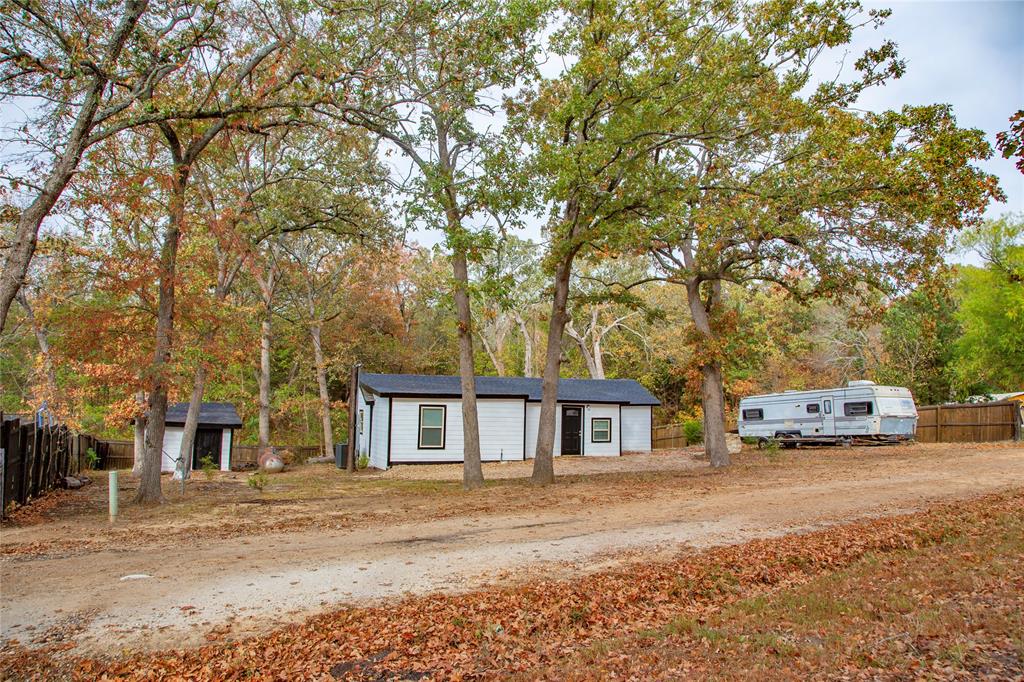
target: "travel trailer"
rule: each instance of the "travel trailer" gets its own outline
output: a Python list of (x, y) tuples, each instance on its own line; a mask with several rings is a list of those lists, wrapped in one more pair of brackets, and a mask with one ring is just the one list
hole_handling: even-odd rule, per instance
[(747, 397), (741, 400), (738, 424), (740, 437), (757, 438), (760, 445), (774, 439), (788, 445), (803, 442), (837, 442), (848, 443), (855, 440), (892, 441), (908, 440), (914, 437), (917, 421), (917, 413), (911, 392), (907, 388), (875, 385), (872, 381), (850, 381), (846, 387), (840, 388), (804, 391), (795, 391)]

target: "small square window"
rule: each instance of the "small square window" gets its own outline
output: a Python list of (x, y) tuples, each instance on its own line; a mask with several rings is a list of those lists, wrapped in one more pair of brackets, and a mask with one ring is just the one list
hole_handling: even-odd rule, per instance
[(592, 418), (592, 442), (597, 443), (611, 443), (611, 418)]
[(763, 420), (763, 410), (758, 408), (759, 409), (747, 409), (743, 410), (742, 414), (744, 421)]
[(808, 414), (818, 414), (820, 411), (820, 405), (816, 403), (811, 403), (806, 406), (806, 410)]

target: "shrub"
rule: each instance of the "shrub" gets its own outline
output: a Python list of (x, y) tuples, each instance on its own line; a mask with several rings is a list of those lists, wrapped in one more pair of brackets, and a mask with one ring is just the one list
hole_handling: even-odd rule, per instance
[(95, 468), (98, 464), (100, 459), (98, 453), (91, 447), (86, 450), (85, 456), (87, 468), (91, 470), (95, 470)]
[(247, 480), (248, 486), (260, 492), (264, 490), (269, 481), (269, 476), (264, 471), (260, 470), (250, 475)]
[(363, 470), (367, 468), (369, 463), (369, 457), (364, 453), (359, 456), (356, 463), (358, 469)]
[(218, 468), (210, 456), (204, 456), (200, 461), (201, 468), (208, 481), (212, 480)]
[(687, 444), (699, 443), (703, 441), (703, 430), (701, 422), (696, 420), (691, 419), (684, 422), (683, 429)]

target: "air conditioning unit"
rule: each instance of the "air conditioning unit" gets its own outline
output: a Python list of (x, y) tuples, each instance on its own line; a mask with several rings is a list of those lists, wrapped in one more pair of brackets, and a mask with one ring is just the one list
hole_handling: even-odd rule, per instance
[(871, 386), (875, 385), (875, 382), (868, 380), (852, 380), (848, 382), (848, 387)]

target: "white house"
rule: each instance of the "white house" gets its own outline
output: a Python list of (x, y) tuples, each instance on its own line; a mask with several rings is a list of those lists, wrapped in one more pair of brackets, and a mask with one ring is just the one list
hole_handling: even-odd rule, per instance
[[(391, 464), (457, 462), (463, 461), (463, 432), (460, 377), (451, 376), (396, 375), (360, 373), (357, 428), (354, 451), (369, 458), (370, 466), (386, 470)], [(554, 455), (617, 456), (626, 451), (651, 450), (652, 407), (661, 403), (634, 380), (604, 380), (562, 379), (559, 383)], [(522, 460), (535, 457), (542, 391), (540, 378), (501, 377), (476, 377), (481, 454), (483, 461)]]
[[(230, 403), (212, 402), (203, 402), (200, 407), (198, 426), (193, 447), (192, 470), (202, 469), (202, 459), (208, 456), (221, 471), (230, 471), (233, 436), (233, 430), (243, 425), (234, 405)], [(165, 472), (173, 472), (176, 468), (179, 456), (184, 425), (189, 402), (171, 404), (167, 409), (161, 470)]]

